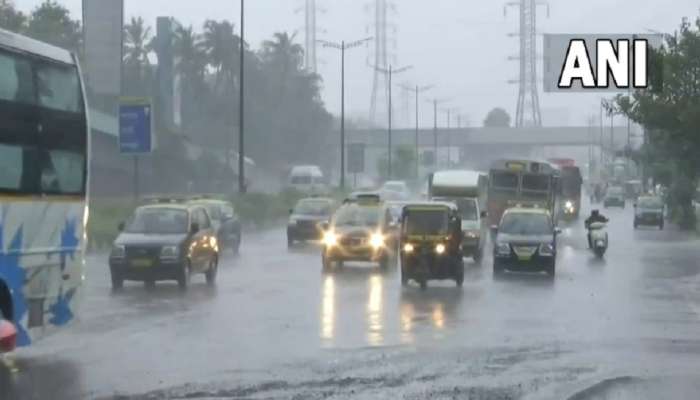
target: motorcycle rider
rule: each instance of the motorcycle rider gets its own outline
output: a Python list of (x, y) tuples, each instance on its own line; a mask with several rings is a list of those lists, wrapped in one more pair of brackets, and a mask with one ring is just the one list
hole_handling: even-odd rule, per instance
[(585, 221), (585, 226), (588, 232), (587, 233), (588, 244), (589, 248), (592, 248), (592, 244), (590, 224), (598, 222), (606, 223), (609, 222), (609, 219), (601, 214), (598, 209), (593, 209), (589, 217)]

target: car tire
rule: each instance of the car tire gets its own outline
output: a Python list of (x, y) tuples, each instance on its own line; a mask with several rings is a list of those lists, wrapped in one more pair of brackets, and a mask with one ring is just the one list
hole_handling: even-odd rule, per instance
[(460, 261), (458, 267), (457, 265), (457, 270), (455, 276), (455, 282), (458, 288), (463, 286), (464, 278), (464, 263)]
[(113, 271), (111, 273), (111, 278), (112, 290), (119, 290), (123, 289), (124, 279), (117, 273)]
[(427, 289), (427, 279), (423, 278), (424, 279), (421, 279), (419, 283), (420, 287), (421, 290), (424, 291)]
[(147, 290), (152, 290), (154, 289), (156, 285), (156, 281), (152, 279), (149, 279), (144, 281), (144, 285)]
[(556, 267), (553, 263), (553, 265), (547, 267), (545, 271), (549, 277), (554, 278), (556, 273)]
[(480, 265), (482, 260), (483, 260), (483, 249), (477, 249), (472, 258), (475, 263), (475, 264)]
[(239, 234), (236, 240), (232, 246), (232, 251), (234, 256), (235, 255), (236, 256), (240, 254), (240, 248), (242, 240), (242, 238), (240, 234)]
[(401, 284), (403, 287), (407, 287), (409, 282), (409, 278), (405, 271), (404, 267), (402, 266), (400, 271), (401, 275), (400, 277), (401, 279)]
[(288, 249), (290, 249), (292, 248), (294, 244), (294, 240), (290, 237), (288, 235), (287, 240), (287, 245)]
[(636, 220), (633, 222), (633, 228), (636, 230), (638, 228), (638, 224)]
[(659, 225), (659, 230), (664, 230), (664, 222), (662, 221)]
[(494, 260), (493, 267), (493, 275), (496, 277), (500, 277), (504, 272), (504, 270), (502, 266), (500, 265), (495, 261)]
[(331, 270), (332, 265), (332, 261), (324, 254), (322, 256), (322, 268), (323, 272), (330, 272)]
[(384, 271), (388, 269), (389, 265), (389, 258), (386, 254), (382, 256), (379, 261), (379, 265), (380, 269)]
[(191, 263), (189, 260), (184, 263), (177, 280), (179, 288), (182, 290), (186, 290), (190, 282), (191, 274)]
[(218, 272), (218, 260), (215, 258), (210, 261), (210, 263), (209, 268), (205, 274), (206, 281), (208, 285), (212, 286), (216, 283), (216, 279)]

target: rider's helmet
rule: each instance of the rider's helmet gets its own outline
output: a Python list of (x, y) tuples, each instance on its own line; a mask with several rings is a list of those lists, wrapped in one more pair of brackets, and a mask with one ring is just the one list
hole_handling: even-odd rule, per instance
[(599, 210), (595, 209), (594, 208), (591, 212), (591, 216), (594, 217), (600, 216), (599, 215)]

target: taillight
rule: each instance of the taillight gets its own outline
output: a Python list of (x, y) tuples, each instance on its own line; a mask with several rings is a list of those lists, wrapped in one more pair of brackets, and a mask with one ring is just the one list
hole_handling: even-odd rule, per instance
[(16, 347), (17, 330), (13, 323), (5, 320), (0, 320), (0, 353), (5, 353), (13, 351)]

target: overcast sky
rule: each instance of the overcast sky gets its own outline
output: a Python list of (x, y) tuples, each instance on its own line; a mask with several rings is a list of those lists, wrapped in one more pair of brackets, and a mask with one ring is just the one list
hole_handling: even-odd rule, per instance
[[(397, 65), (413, 65), (414, 69), (394, 78), (395, 82), (434, 84), (435, 88), (424, 95), (451, 99), (444, 107), (458, 108), (472, 125), (481, 125), (485, 114), (494, 106), (502, 106), (514, 116), (518, 85), (507, 84), (507, 80), (517, 78), (518, 63), (506, 60), (508, 56), (517, 54), (519, 41), (506, 35), (518, 29), (517, 8), (510, 8), (504, 18), (504, 1), (464, 0), (393, 0), (397, 10), (389, 17), (396, 30), (396, 45), (392, 46)], [(542, 7), (538, 15), (539, 31), (543, 33), (640, 33), (650, 29), (669, 32), (677, 28), (683, 17), (696, 18), (700, 5), (695, 0), (581, 0), (550, 0), (550, 17)], [(199, 26), (207, 19), (232, 19), (238, 27), (239, 13), (239, 0), (125, 0), (125, 14), (127, 18), (138, 14), (154, 25), (156, 16), (173, 16), (184, 24)], [(246, 4), (246, 39), (256, 48), (275, 31), (298, 31), (297, 40), (303, 44), (303, 12), (304, 0), (248, 0)], [(316, 0), (317, 5), (324, 10), (318, 14), (319, 38), (336, 41), (356, 39), (371, 35), (372, 16), (367, 6), (372, 0)], [(600, 96), (591, 94), (539, 94), (544, 125), (584, 125), (588, 116), (597, 111)], [(348, 52), (346, 62), (346, 106), (348, 114), (363, 118), (368, 117), (373, 73), (366, 63), (371, 49), (358, 48)], [(331, 111), (338, 114), (340, 106), (340, 77), (339, 52), (318, 48), (319, 72), (324, 78), (324, 100)], [(432, 127), (432, 111), (426, 102), (421, 102), (420, 124)], [(401, 116), (402, 104), (401, 92), (397, 89), (394, 94), (398, 124), (408, 124), (407, 118)], [(82, 0), (60, 0), (80, 19)], [(20, 9), (28, 11), (44, 0), (14, 0)], [(441, 124), (447, 117), (441, 112)]]

